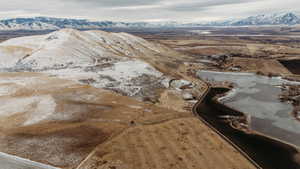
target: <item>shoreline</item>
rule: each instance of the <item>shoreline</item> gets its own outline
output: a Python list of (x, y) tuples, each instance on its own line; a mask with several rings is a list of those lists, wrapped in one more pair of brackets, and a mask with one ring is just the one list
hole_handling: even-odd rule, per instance
[(205, 83), (207, 84), (207, 90), (204, 95), (201, 96), (198, 103), (194, 105), (193, 109), (193, 113), (200, 118), (201, 121), (205, 121), (206, 124), (215, 131), (228, 142), (236, 148), (243, 155), (258, 168), (274, 169), (274, 167), (281, 169), (289, 168), (292, 169), (300, 169), (300, 155), (299, 148), (296, 146), (283, 141), (263, 134), (253, 130), (250, 130), (250, 132), (246, 132), (235, 128), (231, 125), (219, 119), (220, 115), (231, 115), (236, 116), (243, 117), (247, 118), (244, 113), (233, 109), (223, 104), (218, 101), (217, 94), (223, 94), (231, 90), (227, 88), (211, 88), (209, 84)]

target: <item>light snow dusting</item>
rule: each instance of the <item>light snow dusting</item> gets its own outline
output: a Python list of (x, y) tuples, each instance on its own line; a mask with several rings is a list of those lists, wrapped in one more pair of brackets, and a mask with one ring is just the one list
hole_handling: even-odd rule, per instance
[[(64, 29), (47, 35), (16, 38), (6, 41), (0, 44), (0, 51), (5, 51), (0, 54), (0, 71), (7, 72), (37, 72), (42, 73), (45, 78), (49, 77), (57, 77), (61, 79), (71, 80), (77, 84), (89, 85), (98, 88), (111, 90), (127, 96), (132, 96), (140, 100), (145, 98), (156, 97), (156, 89), (161, 88), (165, 88), (165, 84), (168, 79), (162, 73), (158, 71), (152, 66), (144, 61), (139, 59), (143, 57), (151, 57), (163, 49), (143, 39), (124, 33), (111, 33), (100, 31), (87, 31), (83, 32), (71, 29)], [(67, 119), (69, 114), (63, 114), (63, 116), (59, 116), (55, 113), (57, 105), (54, 96), (36, 92), (32, 88), (36, 85), (40, 88), (47, 84), (47, 80), (41, 80), (40, 77), (31, 76), (19, 78), (16, 76), (4, 76), (0, 81), (0, 99), (2, 104), (0, 106), (0, 116), (4, 119), (15, 116), (22, 121), (15, 122), (24, 126), (36, 124), (58, 118)], [(27, 88), (31, 90), (30, 95), (25, 95), (18, 89)], [(14, 97), (13, 94), (22, 93), (20, 96)]]
[[(0, 53), (0, 69), (11, 72), (20, 71), (30, 71), (47, 73), (62, 78), (74, 80), (82, 83), (91, 85), (98, 88), (105, 88), (120, 92), (129, 96), (135, 96), (145, 87), (151, 85), (159, 85), (164, 78), (162, 73), (161, 73), (147, 63), (139, 59), (145, 57), (151, 57), (156, 54), (160, 53), (163, 49), (159, 46), (143, 39), (126, 33), (110, 33), (102, 31), (81, 31), (70, 29), (63, 29), (46, 35), (25, 37), (17, 38), (6, 41), (0, 44), (0, 51), (6, 51)], [(138, 82), (140, 77), (146, 84)]]
[(104, 69), (100, 74), (111, 76), (116, 79), (124, 79), (122, 80), (131, 79), (137, 77), (138, 77), (144, 74), (151, 75), (158, 77), (162, 76), (162, 74), (163, 73), (159, 72), (149, 65), (144, 62), (136, 60), (132, 60), (124, 62), (119, 62), (115, 64), (112, 67)]
[(24, 126), (38, 123), (46, 119), (54, 113), (56, 106), (54, 99), (50, 96), (45, 96), (41, 95), (43, 96), (26, 97), (22, 98), (14, 98), (16, 99), (11, 98), (5, 99), (1, 99), (2, 104), (0, 106), (0, 117), (6, 117), (24, 113), (29, 112), (31, 112), (29, 116), (25, 118), (25, 122), (23, 124)]
[[(92, 104), (83, 106), (80, 102), (89, 102), (93, 101), (97, 103), (100, 96), (91, 94), (77, 93), (73, 90), (69, 91), (68, 88), (83, 88), (85, 92), (105, 92), (94, 88), (110, 90), (127, 96), (131, 96), (140, 100), (155, 101), (157, 94), (157, 89), (164, 89), (167, 83), (168, 79), (151, 65), (141, 59), (144, 58), (152, 58), (165, 50), (163, 48), (138, 37), (133, 36), (125, 33), (111, 33), (100, 31), (81, 31), (70, 29), (64, 29), (45, 35), (16, 38), (0, 43), (0, 70), (1, 74), (0, 83), (0, 117), (1, 127), (7, 129), (15, 128), (32, 127), (39, 124), (76, 120), (83, 118), (83, 112), (96, 109), (110, 109), (110, 106)], [(54, 167), (48, 166), (0, 153), (0, 168), (8, 169), (12, 168), (17, 169), (36, 169), (45, 168), (54, 169)], [(34, 145), (34, 139), (30, 139), (27, 145)], [(131, 108), (139, 109), (141, 108), (130, 104)], [(72, 96), (64, 98), (68, 95)], [(65, 139), (72, 139), (67, 137)]]
[(133, 96), (139, 92), (143, 86), (142, 84), (136, 84), (135, 79), (141, 78), (146, 75), (146, 76), (150, 76), (157, 80), (159, 83), (163, 83), (163, 78), (164, 80), (163, 74), (155, 69), (150, 65), (144, 62), (137, 60), (129, 60), (127, 61), (123, 61), (114, 63), (108, 67), (104, 67), (102, 68), (89, 70), (88, 68), (84, 69), (81, 68), (71, 69), (49, 70), (44, 72), (60, 77), (58, 78), (63, 78), (78, 81), (84, 84), (88, 84), (93, 86), (97, 88), (104, 88), (118, 90), (123, 93), (129, 96)]

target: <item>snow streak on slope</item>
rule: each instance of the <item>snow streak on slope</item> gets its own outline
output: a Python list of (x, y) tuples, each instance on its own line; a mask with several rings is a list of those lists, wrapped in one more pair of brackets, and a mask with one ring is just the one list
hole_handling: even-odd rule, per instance
[[(99, 88), (106, 88), (118, 91), (126, 95), (134, 96), (141, 92), (145, 86), (154, 85), (161, 87), (160, 82), (164, 79), (163, 75), (146, 62), (139, 60), (139, 58), (146, 57), (150, 58), (156, 54), (165, 52), (160, 46), (150, 43), (145, 40), (126, 33), (111, 33), (100, 31), (87, 31), (83, 32), (71, 29), (64, 29), (46, 35), (16, 38), (4, 42), (0, 44), (0, 59), (0, 67), (4, 71), (31, 71), (48, 73), (54, 75), (64, 78), (70, 79), (89, 84)], [(141, 83), (143, 80), (144, 84)]]

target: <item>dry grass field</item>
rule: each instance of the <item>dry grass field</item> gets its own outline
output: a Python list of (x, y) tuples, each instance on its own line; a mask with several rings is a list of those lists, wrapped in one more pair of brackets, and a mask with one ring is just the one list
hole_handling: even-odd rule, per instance
[[(120, 95), (114, 92), (96, 88), (73, 81), (58, 78), (48, 74), (32, 73), (20, 73), (0, 73), (0, 135), (0, 151), (35, 161), (66, 169), (209, 169), (250, 169), (255, 168), (245, 157), (191, 113), (191, 108), (194, 103), (183, 99), (180, 91), (169, 89), (157, 91), (159, 97), (156, 103), (142, 102), (130, 97)], [(200, 69), (208, 69), (228, 71), (233, 67), (239, 67), (238, 71), (253, 72), (260, 71), (264, 73), (291, 74), (277, 59), (297, 58), (300, 53), (296, 39), (285, 37), (271, 37), (193, 36), (172, 32), (156, 33), (134, 32), (135, 34), (152, 41), (161, 43), (166, 55), (157, 54), (150, 57), (142, 56), (138, 57), (169, 77), (188, 80), (195, 85), (192, 92), (195, 95), (200, 96), (206, 89), (202, 82), (194, 77), (195, 72)], [(200, 63), (199, 60), (206, 59), (207, 56), (228, 54), (231, 58), (218, 67)]]
[[(216, 168), (255, 168), (247, 160), (225, 141), (195, 117), (188, 111), (178, 112), (174, 110), (140, 102), (134, 99), (111, 92), (79, 84), (74, 82), (36, 73), (1, 73), (1, 89), (10, 88), (10, 93), (2, 93), (0, 100), (4, 103), (1, 107), (0, 144), (0, 151), (61, 168), (127, 168), (201, 168), (205, 169)], [(19, 106), (15, 107), (18, 102)]]

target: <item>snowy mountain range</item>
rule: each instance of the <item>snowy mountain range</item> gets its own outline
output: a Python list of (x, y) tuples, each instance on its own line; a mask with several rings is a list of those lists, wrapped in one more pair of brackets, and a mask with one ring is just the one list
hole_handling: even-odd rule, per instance
[(92, 21), (81, 19), (52, 18), (48, 17), (21, 18), (8, 19), (4, 20), (0, 20), (0, 30), (56, 30), (65, 28), (82, 29), (90, 29), (113, 28), (119, 27), (124, 28), (150, 28), (157, 27), (155, 28), (168, 27), (186, 27), (209, 26), (251, 26), (274, 25), (293, 25), (300, 24), (300, 15), (294, 13), (288, 12), (290, 13), (279, 13), (267, 15), (263, 14), (263, 15), (252, 16), (242, 19), (236, 20), (238, 19), (214, 22), (198, 23), (190, 23), (168, 22), (133, 22), (129, 23), (123, 22), (101, 21)]
[(36, 17), (32, 18), (16, 18), (12, 19), (0, 20), (0, 30), (54, 30), (66, 28), (83, 29), (94, 29), (112, 27), (141, 27), (146, 26), (145, 23), (133, 23), (117, 22), (105, 21), (95, 22), (87, 20), (81, 19), (73, 19), (61, 18), (39, 17)]
[(226, 23), (228, 26), (228, 24), (234, 26), (239, 26), (258, 25), (293, 25), (300, 24), (300, 16), (294, 13), (275, 13), (277, 14), (265, 15), (266, 14), (261, 15), (253, 16), (243, 19)]

